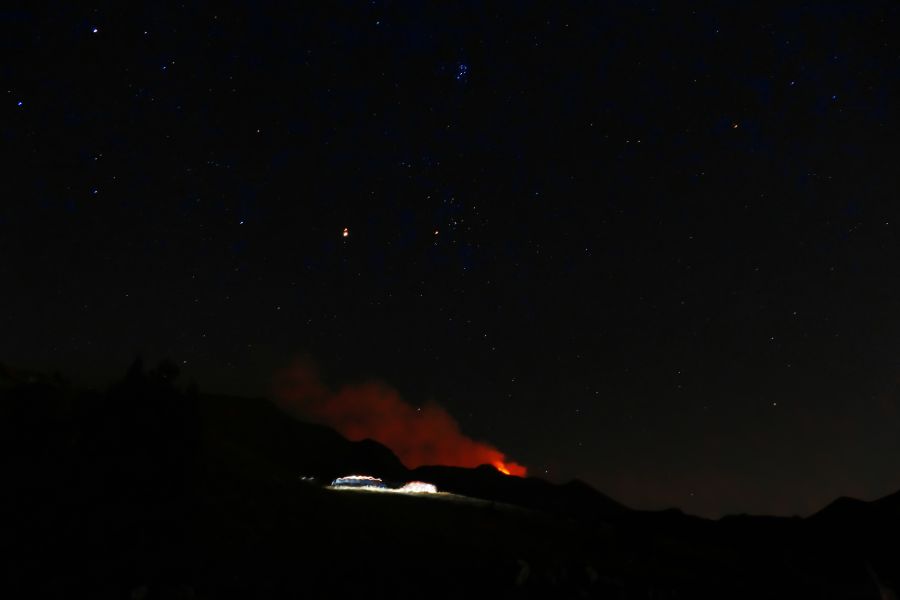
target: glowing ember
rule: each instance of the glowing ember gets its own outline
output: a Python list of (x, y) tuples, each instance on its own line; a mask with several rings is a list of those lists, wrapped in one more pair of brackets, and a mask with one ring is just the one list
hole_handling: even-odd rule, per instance
[(506, 475), (511, 475), (510, 471), (503, 462), (499, 461), (494, 461), (493, 465), (497, 470)]

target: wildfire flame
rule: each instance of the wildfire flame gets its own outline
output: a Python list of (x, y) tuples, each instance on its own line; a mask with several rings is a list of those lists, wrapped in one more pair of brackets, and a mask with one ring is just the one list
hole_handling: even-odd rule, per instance
[(510, 471), (503, 462), (499, 461), (494, 461), (493, 465), (498, 471), (506, 475), (511, 475)]
[(350, 440), (373, 439), (390, 448), (407, 467), (414, 468), (423, 465), (446, 465), (472, 468), (489, 463), (503, 474), (524, 477), (527, 472), (526, 467), (508, 460), (504, 453), (488, 443), (472, 439), (462, 432), (458, 423), (445, 409), (433, 402), (428, 402), (421, 406), (414, 406), (404, 401), (395, 389), (381, 382), (365, 382), (332, 389), (321, 380), (315, 367), (307, 360), (299, 360), (276, 377), (275, 397), (282, 407), (301, 418), (329, 425)]

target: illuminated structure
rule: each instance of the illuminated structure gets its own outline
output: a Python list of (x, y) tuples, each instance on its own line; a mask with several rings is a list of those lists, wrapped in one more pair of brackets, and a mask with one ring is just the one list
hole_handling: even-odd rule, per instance
[(396, 491), (404, 493), (437, 493), (437, 488), (432, 484), (419, 481), (413, 481), (407, 483)]
[(416, 481), (408, 482), (399, 487), (387, 485), (379, 478), (363, 475), (348, 475), (334, 480), (330, 487), (334, 489), (362, 489), (395, 493), (418, 494), (433, 494), (438, 492), (437, 488), (432, 484), (420, 481)]
[(366, 488), (387, 489), (387, 487), (380, 478), (362, 475), (347, 475), (349, 476), (340, 477), (334, 480), (331, 485), (337, 488)]

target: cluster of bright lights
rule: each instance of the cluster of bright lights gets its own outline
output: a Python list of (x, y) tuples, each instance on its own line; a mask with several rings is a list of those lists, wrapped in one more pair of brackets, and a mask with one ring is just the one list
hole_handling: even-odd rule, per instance
[(420, 481), (415, 481), (409, 482), (398, 488), (388, 487), (380, 478), (364, 475), (348, 475), (334, 480), (330, 487), (334, 489), (365, 489), (368, 491), (376, 491), (392, 493), (417, 494), (430, 493), (438, 493), (437, 487), (432, 484)]
[(437, 493), (437, 489), (435, 485), (419, 481), (413, 481), (407, 483), (403, 486), (395, 491), (403, 493)]
[(351, 487), (356, 488), (360, 487), (385, 488), (386, 486), (380, 478), (364, 475), (349, 475), (344, 477), (340, 477), (334, 480), (331, 485), (338, 488), (343, 487)]

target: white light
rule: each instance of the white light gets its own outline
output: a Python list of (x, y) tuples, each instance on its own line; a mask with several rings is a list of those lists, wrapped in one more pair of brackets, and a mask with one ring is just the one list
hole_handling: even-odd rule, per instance
[(381, 479), (375, 477), (363, 475), (347, 475), (349, 476), (340, 477), (334, 480), (331, 485), (336, 488), (347, 487), (363, 487), (382, 488), (386, 487)]
[(407, 482), (402, 487), (388, 487), (380, 478), (364, 475), (349, 475), (334, 479), (330, 487), (334, 489), (344, 490), (361, 489), (368, 491), (374, 491), (388, 493), (421, 494), (431, 494), (438, 493), (437, 487), (432, 484), (420, 481)]
[(407, 483), (397, 491), (404, 493), (437, 493), (437, 488), (432, 484), (419, 481), (413, 481)]

